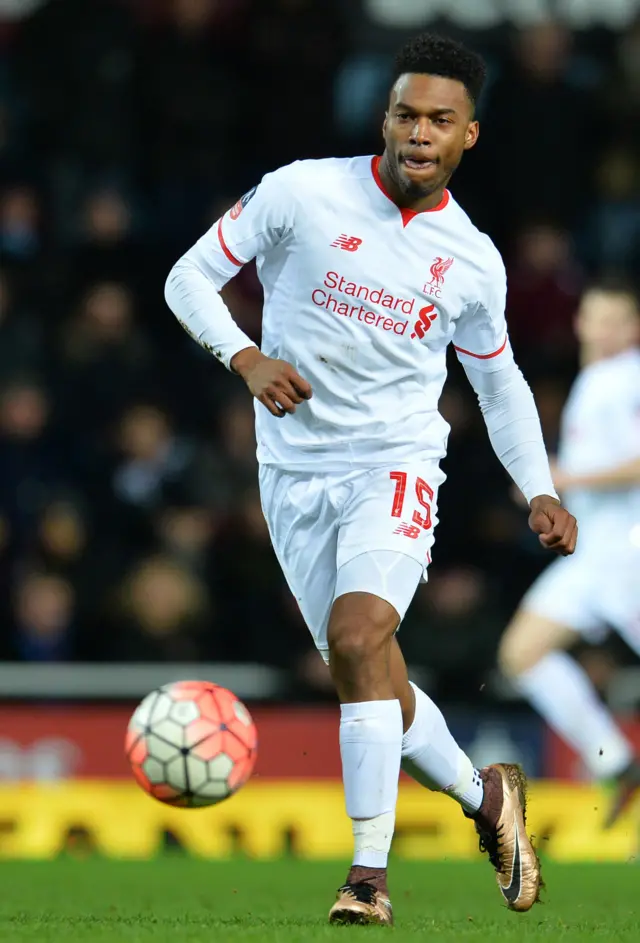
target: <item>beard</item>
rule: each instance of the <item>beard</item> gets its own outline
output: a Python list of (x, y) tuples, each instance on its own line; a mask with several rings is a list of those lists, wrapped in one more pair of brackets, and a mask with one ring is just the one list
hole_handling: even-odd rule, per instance
[(405, 198), (410, 201), (416, 201), (428, 196), (437, 190), (442, 184), (441, 180), (436, 181), (434, 180), (422, 182), (409, 179), (401, 170), (401, 163), (398, 157), (391, 165), (391, 175), (399, 189)]
[(399, 187), (404, 196), (409, 200), (414, 201), (428, 196), (433, 192), (438, 189), (439, 184), (429, 183), (422, 184), (416, 181), (410, 180), (399, 172), (397, 182)]

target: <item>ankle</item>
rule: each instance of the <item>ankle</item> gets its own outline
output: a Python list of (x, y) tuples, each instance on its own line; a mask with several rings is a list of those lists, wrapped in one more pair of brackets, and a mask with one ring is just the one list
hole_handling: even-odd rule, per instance
[(353, 865), (375, 870), (382, 870), (386, 868), (394, 831), (395, 819), (395, 812), (391, 811), (366, 819), (352, 819), (352, 826), (354, 841), (354, 848)]
[(447, 794), (459, 802), (465, 813), (470, 817), (475, 817), (481, 810), (486, 792), (486, 776), (474, 766), (469, 758), (459, 748), (459, 765), (457, 775), (457, 781), (451, 786), (442, 790)]
[(483, 783), (483, 792), (482, 801), (478, 810), (473, 813), (464, 813), (470, 818), (474, 819), (480, 828), (486, 830), (492, 830), (496, 825), (502, 809), (503, 795), (501, 778), (495, 769), (490, 767), (479, 770), (480, 777)]
[(352, 884), (359, 883), (366, 883), (372, 885), (378, 891), (388, 896), (387, 881), (387, 868), (374, 868), (358, 865), (353, 865), (348, 874), (346, 883)]

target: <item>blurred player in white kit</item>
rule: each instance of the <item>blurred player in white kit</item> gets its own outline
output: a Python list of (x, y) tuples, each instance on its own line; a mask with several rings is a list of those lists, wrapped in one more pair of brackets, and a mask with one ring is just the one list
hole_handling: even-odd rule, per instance
[(554, 479), (556, 487), (580, 522), (580, 542), (575, 556), (552, 563), (531, 587), (502, 639), (500, 654), (501, 667), (550, 725), (579, 753), (594, 777), (617, 779), (616, 795), (605, 824), (612, 825), (640, 787), (640, 765), (630, 745), (599, 698), (584, 671), (565, 650), (581, 636), (597, 643), (607, 628), (614, 628), (640, 656), (640, 312), (638, 300), (627, 288), (602, 285), (585, 292), (575, 324), (581, 352), (581, 369), (565, 407)]
[[(525, 829), (524, 773), (516, 766), (500, 764), (477, 770), (452, 737), (441, 712), (426, 694), (410, 683), (395, 633), (429, 564), (449, 428), (437, 409), (446, 374), (446, 347), (452, 342), (478, 397), (494, 450), (531, 506), (530, 524), (544, 546), (562, 555), (574, 552), (577, 522), (560, 504), (553, 485), (533, 397), (511, 353), (504, 316), (506, 281), (502, 259), (488, 237), (477, 230), (446, 188), (463, 155), (479, 137), (474, 111), (486, 70), (478, 55), (449, 40), (423, 34), (399, 52), (384, 128), (383, 156), (299, 161), (270, 173), (221, 218), (173, 268), (166, 283), (166, 300), (189, 334), (244, 380), (255, 399), (262, 506), (277, 556), (320, 652), (328, 663), (341, 705), (340, 742), (347, 813), (353, 821), (354, 862), (330, 912), (331, 923), (392, 923), (385, 869), (393, 835), (400, 766), (426, 787), (448, 793), (472, 820), (494, 867), (501, 892), (511, 910), (528, 910), (538, 898), (541, 869)], [(234, 323), (218, 292), (243, 264), (254, 257), (265, 294), (261, 351)], [(297, 120), (313, 120), (313, 115), (291, 116), (292, 134)], [(251, 114), (246, 114), (247, 138), (252, 139)]]

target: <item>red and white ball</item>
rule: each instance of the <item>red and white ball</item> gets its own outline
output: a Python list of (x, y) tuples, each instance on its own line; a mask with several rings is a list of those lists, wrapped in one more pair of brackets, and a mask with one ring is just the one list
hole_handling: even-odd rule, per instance
[(136, 781), (150, 795), (167, 804), (184, 807), (201, 807), (219, 803), (239, 790), (252, 774), (257, 754), (257, 734), (255, 725), (247, 708), (232, 692), (211, 682), (201, 681), (182, 681), (163, 686), (146, 696), (132, 716), (127, 729), (125, 748)]

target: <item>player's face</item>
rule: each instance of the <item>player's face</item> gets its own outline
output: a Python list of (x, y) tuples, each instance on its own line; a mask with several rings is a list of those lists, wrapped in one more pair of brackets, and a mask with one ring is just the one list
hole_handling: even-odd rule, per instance
[(473, 106), (462, 83), (456, 80), (435, 76), (411, 73), (400, 76), (391, 92), (390, 101), (383, 128), (389, 174), (402, 193), (409, 199), (420, 199), (445, 186), (460, 162), (464, 151), (475, 145), (479, 131), (478, 123), (473, 120)]
[(606, 357), (613, 356), (640, 343), (640, 318), (632, 298), (623, 293), (620, 294), (593, 290), (586, 293), (581, 303), (576, 323), (576, 331), (579, 341), (592, 357)]

